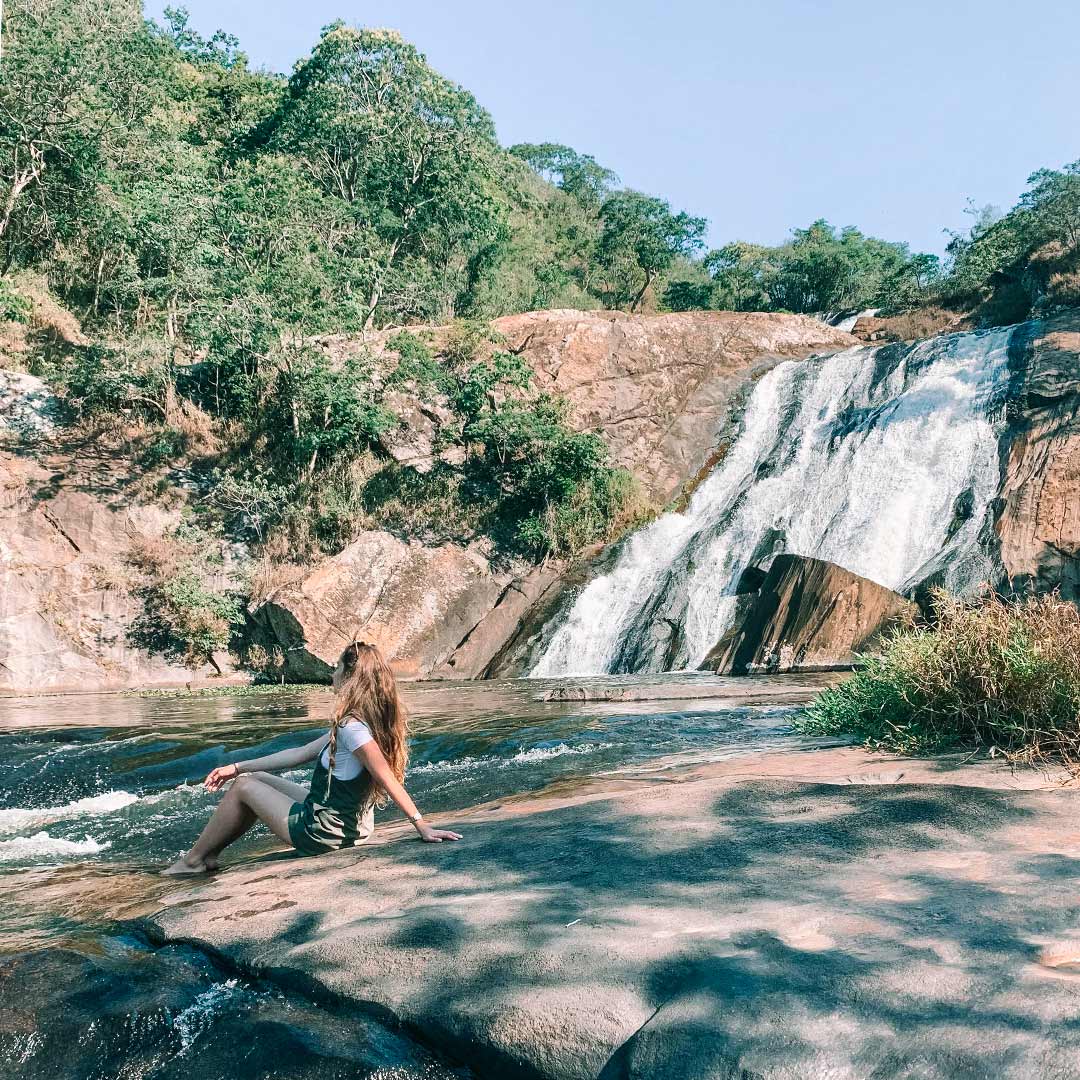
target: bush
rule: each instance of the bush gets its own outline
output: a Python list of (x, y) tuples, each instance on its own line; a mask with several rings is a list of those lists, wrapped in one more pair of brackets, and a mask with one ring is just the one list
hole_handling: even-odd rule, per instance
[[(449, 330), (439, 359), (425, 342), (407, 332), (400, 332), (387, 343), (400, 357), (390, 383), (411, 382), (421, 391), (438, 391), (452, 416), (440, 425), (439, 444), (457, 443), (456, 464), (438, 460), (427, 473), (393, 463), (371, 475), (359, 497), (368, 524), (431, 540), (466, 539), (483, 531), (501, 551), (536, 559), (571, 556), (592, 543), (608, 538), (628, 514), (638, 494), (630, 474), (612, 464), (605, 444), (598, 434), (573, 430), (567, 401), (536, 389), (533, 370), (522, 356), (498, 348), (500, 337), (478, 321), (457, 320)], [(340, 503), (346, 521), (353, 512), (351, 500), (324, 499), (327, 521)]]
[(31, 319), (32, 309), (31, 301), (16, 290), (7, 279), (0, 278), (0, 322), (9, 321), (25, 324), (29, 323)]
[(823, 692), (796, 726), (808, 735), (853, 734), (873, 748), (915, 753), (955, 746), (984, 747), (1027, 761), (1051, 757), (1080, 766), (1080, 613), (1075, 606), (1052, 595), (1009, 602), (993, 596), (971, 604), (938, 592), (933, 599), (934, 622), (930, 628), (900, 628), (887, 638), (880, 656), (865, 658), (863, 667), (844, 683)]
[(193, 669), (207, 663), (215, 665), (213, 654), (228, 647), (235, 631), (244, 621), (243, 602), (238, 596), (218, 593), (208, 588), (194, 568), (184, 567), (162, 580), (150, 583), (141, 590), (144, 609), (132, 624), (130, 635), (132, 642), (154, 653), (181, 660), (185, 665)]
[(128, 634), (130, 645), (179, 661), (193, 669), (207, 663), (215, 665), (212, 654), (228, 648), (236, 631), (245, 621), (243, 597), (232, 589), (216, 590), (206, 583), (216, 577), (223, 578), (222, 538), (185, 520), (171, 533), (156, 539), (144, 539), (133, 547), (129, 560), (133, 568), (141, 573), (143, 583), (136, 591), (142, 602), (142, 610), (133, 621)]
[(64, 398), (69, 408), (78, 419), (99, 418), (118, 420), (122, 415), (131, 418), (141, 417), (155, 423), (166, 423), (172, 388), (171, 366), (167, 357), (151, 348), (116, 349), (100, 345), (90, 345), (73, 349), (71, 355), (52, 365), (44, 374)]

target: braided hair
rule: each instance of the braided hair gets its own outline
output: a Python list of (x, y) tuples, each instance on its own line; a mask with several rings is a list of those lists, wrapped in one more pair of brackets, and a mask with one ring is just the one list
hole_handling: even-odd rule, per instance
[[(408, 759), (408, 714), (399, 693), (394, 674), (375, 645), (361, 641), (355, 641), (346, 647), (339, 659), (340, 681), (337, 689), (330, 730), (327, 793), (328, 798), (336, 759), (338, 730), (350, 717), (364, 721), (399, 782), (403, 781)], [(376, 782), (366, 770), (361, 774), (366, 784), (361, 801), (362, 805), (386, 806), (386, 792), (377, 789)]]

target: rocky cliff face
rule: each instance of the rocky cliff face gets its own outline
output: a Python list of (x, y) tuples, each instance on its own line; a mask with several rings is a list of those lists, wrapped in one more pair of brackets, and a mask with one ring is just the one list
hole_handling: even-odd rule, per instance
[[(815, 320), (795, 316), (700, 313), (654, 316), (556, 311), (509, 317), (496, 324), (508, 347), (528, 358), (543, 386), (567, 396), (575, 423), (601, 431), (618, 461), (634, 472), (659, 504), (694, 486), (725, 453), (751, 391), (779, 361), (848, 348), (854, 339)], [(341, 647), (355, 634), (380, 643), (404, 675), (465, 678), (519, 674), (551, 638), (563, 589), (578, 590), (613, 571), (617, 550), (571, 568), (502, 565), (480, 546), (425, 547), (382, 532), (370, 533), (291, 583), (254, 600), (252, 641), (281, 654), (288, 679), (324, 679)], [(120, 492), (57, 477), (45, 457), (51, 421), (46, 399), (22, 391), (22, 377), (5, 377), (0, 396), (0, 425), (10, 438), (31, 432), (33, 453), (0, 456), (0, 689), (24, 691), (183, 684), (194, 674), (131, 647), (126, 633), (139, 608), (123, 570), (131, 547), (159, 536), (174, 522), (175, 512), (133, 501)], [(999, 436), (1000, 480), (983, 519), (975, 523), (962, 497), (940, 523), (953, 547), (968, 533), (979, 538), (971, 571), (1017, 592), (1058, 588), (1073, 601), (1080, 599), (1080, 316), (1076, 313), (1019, 327), (1010, 336), (1007, 387), (990, 402)], [(788, 655), (834, 659), (854, 647), (866, 621), (857, 613), (868, 586), (856, 587), (854, 606), (838, 619), (837, 596), (847, 595), (834, 570), (820, 579), (807, 575), (771, 616), (760, 617), (748, 670)], [(406, 425), (401, 455), (422, 464), (425, 440), (437, 445), (438, 412)], [(659, 615), (649, 623), (647, 646), (657, 655), (678, 657), (682, 626)], [(760, 581), (733, 600), (739, 626), (758, 603)], [(793, 534), (777, 540), (756, 564), (766, 571), (779, 552), (800, 552)], [(868, 366), (871, 390), (887, 377), (898, 357), (886, 355)], [(749, 476), (749, 485), (768, 478), (796, 458), (775, 449), (773, 471)], [(851, 410), (840, 437), (875, 412)], [(926, 359), (906, 363), (905, 371), (926, 370)], [(934, 566), (922, 566), (920, 580), (934, 580)], [(798, 428), (790, 409), (779, 419)], [(804, 384), (822, 364), (812, 360)], [(749, 645), (727, 643), (746, 657)]]
[[(655, 503), (663, 505), (713, 462), (750, 386), (779, 361), (833, 352), (858, 343), (851, 335), (808, 316), (764, 313), (690, 312), (647, 316), (607, 311), (549, 310), (495, 319), (492, 327), (504, 341), (499, 347), (523, 356), (536, 373), (539, 387), (568, 399), (571, 422), (580, 430), (596, 430), (603, 434), (615, 461), (633, 473)], [(397, 391), (388, 403), (405, 422), (402, 428), (385, 436), (384, 449), (399, 462), (426, 469), (437, 453), (439, 430), (451, 415), (435, 405)], [(322, 346), (334, 360), (364, 349), (381, 350), (396, 331), (383, 331), (366, 340), (351, 338), (321, 338)], [(437, 349), (447, 328), (430, 329)]]
[(494, 323), (512, 350), (526, 356), (545, 388), (566, 396), (578, 427), (601, 430), (617, 462), (635, 474), (658, 503), (666, 502), (714, 460), (733, 409), (752, 382), (781, 360), (837, 351), (856, 343), (850, 335), (810, 317), (761, 313), (691, 312), (638, 317), (620, 312), (556, 311), (507, 317)]
[(1064, 598), (1080, 603), (1080, 314), (1073, 313), (1029, 324), (1016, 336), (1012, 363), (1014, 375), (1010, 404), (1010, 432), (1005, 451), (999, 515), (995, 522), (995, 533), (999, 542), (1004, 590), (1014, 592), (1060, 590)]
[(479, 676), (544, 586), (557, 575), (555, 568), (518, 567), (517, 571), (496, 569), (480, 550), (452, 544), (431, 547), (403, 541), (385, 532), (369, 532), (359, 538), (338, 555), (325, 561), (299, 582), (279, 588), (253, 606), (251, 641), (282, 656), (285, 677), (292, 681), (327, 681), (345, 645), (357, 639), (376, 643), (402, 676), (470, 678)]
[[(835, 350), (854, 343), (848, 335), (807, 316), (699, 312), (635, 317), (619, 312), (546, 311), (509, 317), (494, 322), (506, 348), (527, 358), (542, 388), (567, 397), (576, 427), (600, 430), (616, 461), (633, 472), (654, 502), (663, 504), (714, 461), (749, 386), (777, 362)], [(469, 678), (500, 673), (515, 666), (507, 643), (519, 638), (522, 621), (530, 611), (533, 622), (559, 588), (562, 566), (495, 568), (482, 548), (447, 544), (429, 548), (377, 532), (364, 535), (339, 555), (322, 563), (304, 580), (257, 599), (253, 616), (257, 644), (283, 654), (287, 678), (326, 679), (343, 646), (355, 635), (378, 643), (404, 675)], [(385, 447), (398, 461), (428, 468), (439, 442), (440, 408), (399, 395), (395, 409), (409, 421)], [(323, 342), (331, 354), (345, 355), (359, 343), (341, 339)]]
[[(93, 690), (140, 685), (182, 684), (200, 676), (129, 645), (128, 629), (140, 609), (125, 568), (132, 546), (156, 538), (175, 523), (176, 514), (91, 484), (72, 474), (57, 478), (47, 460), (53, 421), (48, 394), (35, 379), (0, 371), (0, 435), (27, 443), (38, 457), (0, 453), (0, 691)], [(657, 316), (551, 311), (504, 318), (495, 324), (507, 347), (528, 358), (544, 388), (567, 396), (576, 425), (601, 430), (617, 461), (632, 470), (655, 501), (664, 502), (708, 462), (747, 384), (779, 360), (826, 352), (851, 344), (848, 335), (804, 316), (697, 313)], [(355, 635), (379, 642), (404, 675), (471, 678), (485, 673), (535, 601), (549, 593), (562, 568), (494, 565), (483, 548), (448, 544), (430, 548), (380, 532), (369, 533), (295, 582), (254, 600), (252, 642), (280, 653), (287, 679), (325, 679), (341, 647)], [(435, 451), (441, 418), (437, 408), (412, 409), (405, 399), (397, 403), (405, 422), (388, 453), (420, 468)], [(333, 353), (346, 353), (361, 343), (337, 338), (323, 343)]]
[(200, 674), (152, 656), (128, 643), (128, 630), (140, 607), (131, 590), (126, 560), (134, 544), (159, 538), (176, 516), (158, 507), (116, 500), (113, 505), (104, 497), (72, 488), (53, 489), (54, 477), (38, 464), (23, 458), (0, 458), (0, 691), (89, 691), (141, 685), (183, 685)]

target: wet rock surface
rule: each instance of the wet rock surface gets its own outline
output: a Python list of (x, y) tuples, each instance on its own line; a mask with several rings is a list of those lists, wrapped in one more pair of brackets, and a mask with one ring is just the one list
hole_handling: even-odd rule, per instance
[(889, 627), (916, 618), (918, 606), (889, 589), (827, 561), (787, 554), (777, 556), (755, 595), (742, 594), (735, 621), (706, 658), (702, 668), (730, 675), (835, 670), (853, 667), (859, 653), (869, 650)]
[(348, 999), (382, 1006), (484, 1075), (562, 1078), (751, 1077), (1080, 1077), (1080, 1035), (1073, 1022), (1080, 996), (1075, 880), (1080, 864), (1074, 823), (1077, 793), (1070, 790), (1019, 790), (1027, 780), (1052, 788), (1058, 779), (968, 769), (957, 762), (897, 762), (852, 750), (788, 756), (775, 771), (767, 758), (676, 773), (652, 773), (558, 797), (485, 807), (452, 818), (466, 838), (458, 844), (424, 845), (383, 832), (365, 850), (303, 861), (284, 855), (232, 868), (210, 883), (184, 885), (154, 921), (164, 937), (205, 943), (256, 972), (308, 977)]
[(286, 1076), (293, 1080), (353, 1080), (379, 1077), (406, 1080), (467, 1080), (468, 1071), (448, 1068), (402, 1033), (389, 1030), (372, 1017), (237, 976), (198, 951), (179, 946), (154, 949), (134, 936), (104, 939), (105, 950), (62, 947), (0, 958), (0, 1067), (8, 1080), (85, 1080), (90, 1077), (142, 1077), (216, 1080), (227, 1075), (262, 1080)]

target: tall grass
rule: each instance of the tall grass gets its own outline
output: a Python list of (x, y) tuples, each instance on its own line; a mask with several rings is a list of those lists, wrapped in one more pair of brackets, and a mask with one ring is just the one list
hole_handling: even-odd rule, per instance
[(879, 655), (866, 658), (862, 667), (845, 682), (822, 693), (797, 724), (804, 733), (816, 735), (852, 734), (872, 747), (912, 753), (958, 746), (992, 748), (1019, 760), (1058, 759), (1073, 767), (1080, 767), (1080, 610), (1053, 595), (1008, 602), (993, 596), (971, 603), (938, 592), (934, 598), (934, 618), (929, 628), (900, 628), (887, 638)]

